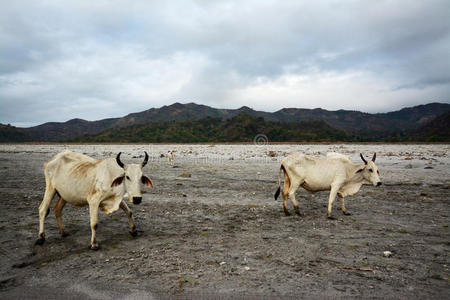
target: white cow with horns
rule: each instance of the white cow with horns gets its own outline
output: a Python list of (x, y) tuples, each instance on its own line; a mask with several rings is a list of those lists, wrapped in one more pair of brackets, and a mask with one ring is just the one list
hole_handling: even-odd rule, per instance
[(343, 214), (350, 215), (345, 206), (344, 197), (357, 193), (363, 184), (371, 184), (378, 187), (382, 184), (380, 180), (378, 167), (375, 165), (376, 153), (373, 156), (371, 161), (367, 161), (361, 153), (360, 156), (364, 163), (353, 163), (349, 157), (338, 153), (328, 153), (326, 157), (319, 158), (301, 154), (295, 153), (284, 159), (281, 163), (279, 174), (279, 187), (275, 194), (275, 201), (280, 194), (281, 182), (281, 172), (284, 171), (284, 185), (282, 194), (284, 211), (286, 215), (290, 215), (287, 205), (287, 199), (290, 198), (297, 214), (300, 215), (298, 203), (295, 199), (295, 192), (300, 186), (310, 192), (326, 191), (330, 190), (328, 206), (328, 218), (335, 219), (332, 215), (332, 206), (337, 194), (340, 198)]
[(67, 236), (62, 223), (61, 213), (66, 203), (70, 203), (78, 208), (89, 204), (91, 232), (92, 230), (90, 248), (94, 250), (99, 249), (96, 240), (96, 232), (98, 220), (98, 209), (100, 208), (104, 213), (109, 214), (116, 211), (120, 208), (126, 213), (129, 221), (130, 234), (136, 237), (137, 231), (132, 216), (132, 212), (122, 198), (127, 194), (130, 201), (134, 204), (141, 204), (142, 198), (140, 182), (149, 187), (153, 187), (152, 181), (142, 173), (142, 168), (147, 164), (149, 156), (145, 151), (144, 161), (140, 164), (125, 164), (120, 161), (121, 152), (115, 158), (109, 158), (102, 160), (96, 160), (85, 155), (69, 151), (63, 151), (55, 156), (44, 165), (46, 188), (43, 200), (39, 207), (39, 233), (36, 244), (41, 245), (45, 242), (44, 221), (49, 212), (49, 206), (55, 195), (59, 196), (54, 208), (55, 214), (62, 237)]

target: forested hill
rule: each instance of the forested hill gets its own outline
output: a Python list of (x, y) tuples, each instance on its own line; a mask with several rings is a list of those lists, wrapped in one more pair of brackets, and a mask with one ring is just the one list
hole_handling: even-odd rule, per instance
[(176, 142), (182, 143), (197, 142), (250, 142), (254, 140), (256, 136), (260, 135), (262, 142), (269, 141), (280, 142), (289, 141), (293, 142), (310, 141), (340, 141), (353, 139), (350, 135), (342, 130), (336, 129), (321, 121), (284, 122), (268, 121), (261, 117), (256, 117), (242, 113), (230, 119), (225, 119), (208, 117), (200, 120), (190, 121), (153, 122), (142, 125), (134, 125), (126, 127), (115, 128), (109, 129), (97, 135), (87, 135), (71, 140), (75, 142)]
[[(130, 114), (120, 118), (114, 118), (92, 121), (73, 119), (66, 122), (51, 122), (28, 128), (18, 128), (13, 126), (0, 124), (0, 142), (55, 142), (78, 141), (110, 141), (125, 142), (133, 140), (145, 141), (176, 142), (223, 141), (228, 142), (250, 140), (250, 135), (256, 133), (254, 128), (267, 135), (272, 142), (293, 141), (315, 141), (324, 140), (335, 141), (338, 137), (346, 141), (423, 141), (450, 142), (448, 131), (445, 126), (448, 122), (450, 105), (446, 103), (432, 103), (405, 108), (393, 112), (373, 114), (356, 111), (341, 110), (331, 111), (320, 109), (285, 108), (272, 113), (254, 110), (245, 106), (238, 109), (219, 109), (193, 103), (184, 104), (176, 103), (171, 105)], [(251, 134), (239, 136), (231, 129), (235, 127), (241, 128), (243, 133), (251, 132)], [(120, 133), (121, 140), (111, 133)], [(214, 132), (217, 127), (223, 132)], [(244, 119), (237, 116), (246, 115)]]
[(141, 125), (134, 125), (126, 127), (114, 128), (109, 129), (99, 134), (81, 136), (70, 141), (75, 142), (127, 142), (131, 143), (138, 142), (161, 143), (173, 142), (180, 143), (223, 142), (251, 142), (259, 135), (263, 142), (335, 142), (339, 141), (344, 142), (450, 142), (449, 126), (450, 120), (450, 111), (445, 114), (431, 121), (416, 129), (401, 131), (390, 131), (376, 132), (362, 131), (358, 133), (351, 133), (341, 129), (334, 128), (323, 121), (311, 120), (312, 121), (289, 122), (267, 121), (260, 117), (256, 117), (242, 113), (230, 119), (224, 119), (208, 117), (200, 120), (192, 121), (153, 122)]

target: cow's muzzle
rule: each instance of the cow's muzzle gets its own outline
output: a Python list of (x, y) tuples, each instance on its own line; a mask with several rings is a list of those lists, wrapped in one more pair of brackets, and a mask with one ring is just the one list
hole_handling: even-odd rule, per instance
[(133, 204), (137, 205), (141, 203), (142, 201), (142, 197), (134, 197), (132, 198), (133, 200)]
[(381, 186), (382, 184), (382, 182), (377, 182), (377, 186)]

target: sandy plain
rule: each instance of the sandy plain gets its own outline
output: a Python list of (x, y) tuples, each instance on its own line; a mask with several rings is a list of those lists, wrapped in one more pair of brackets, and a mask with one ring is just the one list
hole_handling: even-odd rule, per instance
[[(0, 241), (0, 298), (5, 299), (84, 299), (247, 298), (353, 298), (440, 299), (450, 296), (450, 232), (448, 227), (450, 211), (450, 145), (392, 145), (388, 144), (274, 145), (82, 145), (56, 144), (50, 145), (0, 144)], [(123, 152), (122, 161), (137, 162), (143, 160), (143, 150), (150, 154), (149, 164), (144, 169), (155, 185), (153, 189), (145, 189), (142, 205), (131, 206), (139, 235), (135, 238), (129, 236), (127, 218), (121, 210), (107, 216), (101, 213), (97, 237), (102, 249), (94, 251), (88, 249), (90, 234), (88, 209), (67, 205), (63, 212), (64, 224), (70, 235), (62, 239), (52, 210), (46, 221), (46, 242), (41, 246), (34, 246), (38, 231), (38, 209), (45, 187), (42, 164), (65, 148), (101, 159)], [(335, 221), (326, 219), (327, 192), (312, 194), (300, 189), (297, 194), (302, 216), (284, 216), (281, 198), (274, 202), (273, 194), (277, 188), (279, 162), (293, 151), (320, 156), (331, 151), (343, 153), (358, 161), (360, 151), (370, 158), (375, 151), (383, 183), (382, 187), (365, 186), (355, 195), (346, 199), (346, 207), (353, 215), (345, 216), (338, 209), (338, 200), (334, 208)], [(162, 155), (170, 149), (176, 149), (174, 166), (170, 166)], [(383, 251), (389, 251), (393, 254), (386, 258)]]

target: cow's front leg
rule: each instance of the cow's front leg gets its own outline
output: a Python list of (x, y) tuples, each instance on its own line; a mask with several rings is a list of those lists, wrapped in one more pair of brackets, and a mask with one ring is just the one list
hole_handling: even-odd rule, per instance
[(91, 242), (90, 249), (94, 250), (98, 250), (99, 246), (96, 242), (96, 232), (98, 225), (98, 212), (99, 204), (95, 202), (93, 203), (89, 203), (90, 220), (91, 232)]
[(332, 210), (333, 204), (335, 200), (336, 196), (340, 186), (336, 184), (333, 184), (331, 187), (329, 198), (328, 209), (327, 213), (327, 217), (330, 219), (335, 220), (336, 218), (332, 216)]
[(344, 215), (351, 215), (351, 213), (347, 211), (346, 207), (345, 206), (344, 196), (343, 198), (342, 195), (338, 194), (341, 204), (341, 209)]
[(120, 208), (125, 212), (127, 216), (129, 221), (129, 225), (130, 231), (129, 230), (130, 235), (134, 237), (137, 236), (137, 232), (136, 227), (133, 220), (131, 211), (125, 202), (122, 200), (120, 204)]

